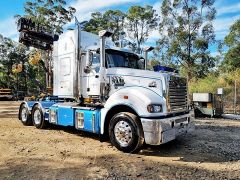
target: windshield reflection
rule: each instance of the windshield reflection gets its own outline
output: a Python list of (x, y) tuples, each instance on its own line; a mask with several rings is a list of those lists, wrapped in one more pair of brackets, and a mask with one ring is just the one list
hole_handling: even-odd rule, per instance
[(119, 51), (111, 50), (106, 50), (106, 58), (107, 68), (120, 67), (128, 68), (139, 69), (144, 69), (144, 60), (139, 58), (137, 55), (130, 53), (123, 52)]

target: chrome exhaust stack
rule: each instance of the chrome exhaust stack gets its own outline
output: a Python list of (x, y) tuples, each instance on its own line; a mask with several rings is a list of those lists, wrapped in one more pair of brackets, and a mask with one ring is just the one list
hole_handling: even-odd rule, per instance
[(144, 51), (144, 59), (145, 57), (144, 69), (147, 70), (147, 65), (148, 61), (147, 63), (148, 59), (148, 53), (152, 51), (152, 50), (155, 48), (151, 46), (149, 47), (145, 47), (143, 51)]
[(106, 62), (105, 57), (105, 52), (106, 38), (110, 37), (110, 35), (111, 37), (113, 33), (106, 30), (103, 30), (99, 32), (100, 42), (100, 55), (101, 67), (105, 67), (105, 60)]

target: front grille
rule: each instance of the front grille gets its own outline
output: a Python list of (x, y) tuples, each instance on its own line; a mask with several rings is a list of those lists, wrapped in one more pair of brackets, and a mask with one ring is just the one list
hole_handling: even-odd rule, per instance
[(171, 112), (177, 112), (187, 110), (188, 106), (187, 99), (187, 83), (185, 78), (184, 78), (173, 76), (170, 77), (169, 85), (169, 89), (168, 93), (170, 109)]

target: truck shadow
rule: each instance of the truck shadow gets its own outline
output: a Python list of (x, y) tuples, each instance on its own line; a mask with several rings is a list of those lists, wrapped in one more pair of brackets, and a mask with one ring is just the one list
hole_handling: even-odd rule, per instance
[(146, 147), (139, 153), (147, 156), (172, 157), (179, 157), (178, 161), (203, 163), (204, 162), (235, 162), (240, 160), (240, 127), (232, 126), (215, 126), (199, 124), (200, 125), (196, 125), (196, 129), (195, 132), (179, 136), (176, 140), (162, 145), (156, 146), (150, 146), (146, 145)]
[[(175, 140), (168, 143), (157, 146), (144, 145), (143, 149), (138, 154), (146, 156), (167, 157), (179, 157), (178, 161), (189, 162), (195, 162), (199, 163), (206, 162), (235, 162), (240, 160), (240, 127), (234, 126), (213, 126), (210, 124), (196, 124), (196, 129), (193, 133), (185, 134), (180, 136)], [(84, 137), (94, 139), (99, 141), (99, 135), (94, 134), (89, 132), (85, 132), (77, 130), (73, 127), (56, 126), (51, 124), (48, 129), (59, 131), (63, 131), (80, 137)]]
[(82, 155), (76, 157), (74, 153), (67, 158), (64, 161), (58, 158), (54, 159), (47, 157), (38, 158), (34, 157), (25, 157), (9, 159), (5, 163), (0, 165), (1, 172), (0, 175), (0, 179), (73, 179), (71, 180), (80, 179), (136, 179), (137, 177), (141, 179), (209, 179), (210, 176), (213, 179), (238, 179), (239, 171), (228, 170), (222, 171), (215, 171), (204, 168), (170, 164), (148, 160), (144, 161), (140, 158), (136, 159), (135, 155), (124, 156), (115, 154), (99, 155), (94, 158)]
[(63, 131), (68, 133), (73, 134), (77, 136), (92, 138), (92, 139), (99, 140), (99, 135), (95, 134), (96, 133), (87, 132), (79, 130), (78, 131), (75, 127), (69, 126), (62, 126), (51, 124), (49, 124), (47, 129), (50, 130)]

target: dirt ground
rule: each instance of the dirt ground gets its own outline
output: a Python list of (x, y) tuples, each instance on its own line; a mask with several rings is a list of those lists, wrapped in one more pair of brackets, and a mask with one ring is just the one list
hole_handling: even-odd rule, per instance
[[(128, 154), (120, 152), (111, 146), (109, 142), (100, 142), (97, 136), (77, 131), (72, 128), (68, 128), (52, 126), (45, 130), (39, 130), (31, 126), (23, 126), (14, 113), (9, 115), (6, 108), (12, 111), (13, 107), (0, 102), (0, 114), (0, 179), (93, 179), (133, 179), (137, 178), (142, 179), (232, 179), (240, 179), (240, 120), (210, 119), (201, 119), (195, 120), (196, 130), (192, 133), (181, 136), (174, 141), (160, 146), (145, 146), (143, 150), (137, 154)], [(14, 106), (16, 111), (18, 102)], [(3, 114), (6, 113), (8, 118)]]

